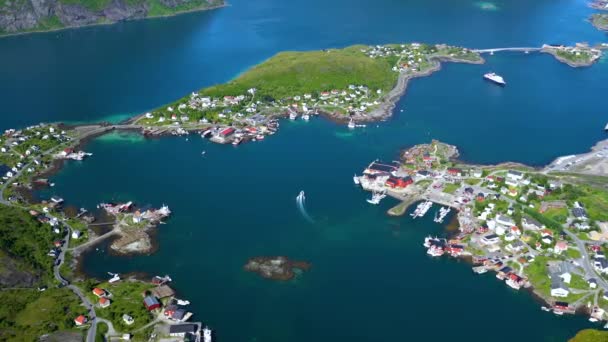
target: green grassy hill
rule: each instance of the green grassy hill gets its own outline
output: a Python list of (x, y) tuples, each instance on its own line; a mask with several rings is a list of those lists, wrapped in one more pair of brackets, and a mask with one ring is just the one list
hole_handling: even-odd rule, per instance
[(313, 93), (335, 89), (346, 89), (350, 84), (365, 85), (372, 89), (390, 90), (396, 82), (398, 74), (390, 70), (398, 58), (381, 58), (373, 59), (360, 52), (361, 46), (353, 46), (343, 49), (336, 49), (320, 51), (298, 52), (283, 52), (276, 55), (246, 72), (228, 83), (207, 88), (201, 91), (201, 95), (213, 96), (238, 95), (245, 93), (250, 88), (256, 88), (259, 95), (279, 99), (297, 94)]

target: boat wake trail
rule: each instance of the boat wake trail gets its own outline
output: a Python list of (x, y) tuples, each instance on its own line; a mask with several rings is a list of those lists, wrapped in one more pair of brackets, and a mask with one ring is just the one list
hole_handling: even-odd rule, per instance
[(301, 191), (299, 195), (297, 196), (296, 200), (297, 206), (300, 212), (305, 219), (311, 223), (314, 223), (314, 221), (307, 212), (305, 206), (305, 198), (304, 191)]

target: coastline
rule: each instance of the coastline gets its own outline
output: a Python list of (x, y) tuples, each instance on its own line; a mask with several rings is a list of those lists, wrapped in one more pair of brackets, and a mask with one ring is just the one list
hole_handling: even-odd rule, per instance
[[(585, 209), (594, 211), (587, 201), (595, 201), (605, 195), (605, 181), (608, 177), (608, 169), (604, 154), (608, 147), (608, 138), (595, 143), (586, 153), (559, 157), (542, 167), (535, 168), (519, 163), (509, 162), (491, 165), (457, 164), (458, 150), (455, 146), (434, 140), (429, 144), (420, 144), (401, 151), (398, 166), (371, 163), (357, 180), (364, 190), (387, 195), (401, 202), (388, 210), (387, 216), (403, 216), (413, 204), (418, 203), (412, 218), (424, 216), (430, 207), (429, 203), (457, 210), (458, 231), (454, 232), (444, 225), (445, 238), (427, 237), (424, 244), (432, 257), (440, 257), (445, 253), (456, 259), (462, 259), (474, 266), (475, 273), (496, 272), (496, 277), (516, 290), (523, 289), (531, 293), (532, 297), (543, 305), (543, 309), (560, 315), (564, 313), (588, 315), (597, 321), (605, 320), (601, 305), (597, 303), (597, 297), (608, 285), (593, 264), (593, 252), (586, 251), (602, 241), (579, 235), (583, 232), (563, 198), (569, 198), (576, 202), (585, 200)], [(582, 279), (576, 284), (564, 281), (573, 288), (564, 294), (554, 291), (554, 277), (560, 277), (555, 269), (562, 263), (573, 264), (571, 274)], [(564, 202), (566, 219), (558, 221), (544, 216), (543, 204)], [(604, 179), (603, 190), (593, 187), (585, 175), (599, 176)], [(577, 252), (575, 254), (556, 252), (560, 243)], [(529, 200), (530, 190), (542, 188), (542, 193)], [(588, 307), (585, 302), (595, 297), (595, 309)], [(598, 279), (596, 286), (586, 285), (589, 279)], [(545, 236), (555, 234), (556, 238), (548, 242), (544, 241)], [(590, 215), (582, 221), (595, 220), (599, 217)], [(438, 220), (436, 211), (435, 221), (443, 225), (443, 215)], [(398, 187), (398, 178), (407, 183)], [(583, 169), (570, 169), (573, 165), (580, 165)], [(516, 250), (510, 241), (520, 243)], [(420, 174), (420, 170), (426, 170), (429, 175)], [(592, 194), (599, 196), (584, 200)], [(505, 209), (495, 209), (502, 204)], [(509, 191), (505, 187), (505, 183), (509, 184)]]
[(0, 33), (0, 39), (16, 36), (26, 35), (33, 34), (40, 34), (80, 29), (81, 28), (104, 26), (108, 26), (116, 24), (123, 22), (127, 22), (143, 20), (168, 18), (188, 13), (208, 11), (222, 8), (232, 6), (227, 2), (223, 3), (225, 4), (206, 7), (204, 7), (181, 11), (165, 15), (151, 16), (121, 20), (113, 22), (104, 22), (89, 24), (74, 26), (67, 26), (56, 28), (49, 29), (45, 30), (39, 30), (23, 31), (8, 33)]

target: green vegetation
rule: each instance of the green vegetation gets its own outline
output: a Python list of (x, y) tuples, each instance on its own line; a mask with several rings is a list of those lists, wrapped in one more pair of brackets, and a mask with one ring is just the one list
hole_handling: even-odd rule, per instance
[(591, 21), (594, 26), (599, 29), (604, 30), (608, 30), (608, 14), (602, 14), (593, 14), (591, 17)]
[(95, 338), (95, 342), (105, 342), (105, 334), (108, 332), (109, 328), (107, 324), (103, 322), (99, 322), (97, 326), (96, 334)]
[(0, 340), (29, 341), (38, 340), (39, 336), (57, 331), (74, 329), (73, 319), (80, 314), (86, 314), (86, 310), (81, 306), (78, 297), (66, 288), (52, 288), (42, 292), (34, 290), (16, 290), (0, 291), (0, 335)]
[(453, 194), (456, 190), (460, 188), (461, 184), (462, 183), (448, 183), (444, 185), (443, 190), (444, 193)]
[(547, 267), (548, 257), (538, 255), (540, 256), (535, 257), (534, 261), (530, 263), (525, 269), (526, 274), (529, 280), (536, 290), (548, 298), (550, 295), (550, 291), (551, 281), (548, 275)]
[(283, 52), (254, 67), (234, 80), (227, 83), (201, 90), (201, 95), (218, 97), (228, 95), (238, 95), (246, 93), (249, 88), (257, 88), (256, 96), (263, 97), (267, 96), (276, 99), (280, 99), (298, 94), (314, 93), (335, 89), (346, 89), (350, 84), (365, 85), (371, 89), (380, 89), (386, 92), (393, 87), (397, 79), (397, 73), (390, 71), (395, 62), (384, 58), (372, 59), (359, 51), (364, 46), (354, 46), (343, 49), (336, 49), (321, 51), (297, 52)]
[(428, 179), (424, 179), (417, 181), (415, 184), (421, 188), (425, 188), (429, 186), (432, 182), (432, 180)]
[(113, 0), (60, 0), (60, 2), (66, 5), (80, 5), (90, 10), (95, 12), (100, 11), (107, 7), (112, 1)]
[[(147, 291), (154, 287), (153, 285), (137, 281), (121, 281), (121, 282), (110, 284), (106, 282), (95, 286), (106, 290), (111, 293), (111, 305), (106, 308), (100, 308), (96, 309), (96, 313), (100, 317), (110, 320), (118, 331), (133, 331), (151, 322), (154, 317), (147, 310), (143, 304), (143, 294)], [(93, 288), (82, 288), (86, 293), (88, 298), (95, 304), (99, 299), (91, 292)], [(134, 318), (134, 324), (129, 326), (125, 324), (122, 318), (124, 313)]]
[(465, 182), (466, 184), (474, 186), (475, 185), (479, 184), (481, 181), (481, 179), (480, 179), (468, 178), (470, 179), (466, 179)]
[(45, 31), (62, 28), (65, 26), (55, 14), (54, 16), (48, 17), (40, 21), (34, 30), (37, 31)]
[[(157, 0), (149, 0), (149, 8), (148, 15), (149, 17), (164, 16), (172, 15), (177, 13), (190, 11), (218, 6), (222, 4), (222, 1), (192, 0), (179, 5), (175, 7), (168, 7), (164, 5), (161, 1)], [(128, 3), (137, 3), (143, 0), (127, 0)]]
[(604, 342), (608, 341), (608, 331), (602, 331), (590, 329), (586, 329), (579, 332), (576, 336), (569, 340), (569, 342)]
[(542, 215), (543, 215), (549, 219), (559, 223), (563, 224), (567, 222), (568, 214), (568, 209), (566, 208), (551, 208), (542, 213)]
[(566, 251), (566, 254), (569, 259), (579, 259), (581, 258), (581, 254), (579, 250), (578, 249), (570, 248)]
[(0, 250), (21, 264), (23, 269), (29, 270), (39, 276), (50, 275), (53, 261), (47, 254), (52, 245), (53, 238), (51, 230), (49, 226), (45, 226), (39, 222), (26, 211), (18, 208), (0, 205)]

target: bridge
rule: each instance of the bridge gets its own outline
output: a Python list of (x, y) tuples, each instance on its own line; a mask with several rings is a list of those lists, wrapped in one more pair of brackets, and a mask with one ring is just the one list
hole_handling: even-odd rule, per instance
[(526, 53), (534, 51), (534, 52), (539, 51), (543, 48), (535, 47), (507, 47), (505, 48), (500, 48), (482, 49), (478, 49), (472, 50), (473, 52), (480, 53), (488, 53), (492, 54), (495, 52), (509, 51), (518, 52), (524, 52)]

